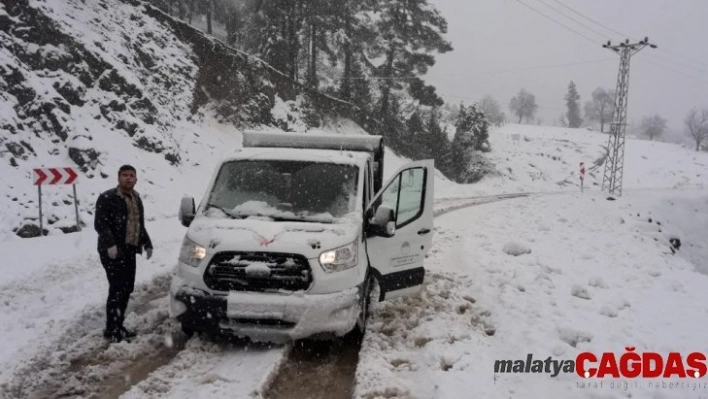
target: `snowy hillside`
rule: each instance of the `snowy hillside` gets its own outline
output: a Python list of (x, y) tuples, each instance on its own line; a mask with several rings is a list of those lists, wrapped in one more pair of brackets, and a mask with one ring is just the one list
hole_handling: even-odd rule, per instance
[[(534, 196), (464, 209), (442, 215), (436, 221), (436, 236), (428, 264), (425, 291), (419, 296), (382, 304), (362, 345), (356, 375), (356, 397), (437, 398), (481, 397), (486, 398), (702, 398), (708, 393), (704, 377), (700, 379), (583, 379), (574, 373), (495, 373), (496, 360), (526, 360), (529, 354), (539, 361), (575, 359), (581, 352), (624, 354), (626, 347), (636, 347), (637, 352), (679, 353), (708, 352), (704, 338), (708, 317), (705, 307), (708, 278), (706, 236), (708, 232), (708, 191), (683, 190), (679, 193), (648, 191), (628, 195), (619, 201), (605, 201), (606, 195), (596, 192)], [(683, 245), (675, 256), (668, 245), (667, 230), (680, 235)], [(686, 256), (689, 245), (703, 252), (695, 257)], [(665, 388), (655, 386), (665, 381)]]
[[(449, 187), (453, 195), (465, 196), (471, 193), (485, 193), (553, 191), (579, 190), (579, 163), (584, 162), (586, 169), (585, 189), (600, 191), (604, 170), (604, 156), (608, 142), (607, 135), (583, 129), (579, 129), (509, 124), (492, 131), (490, 135), (491, 152), (487, 156), (496, 165), (497, 174), (486, 178), (471, 187)], [(624, 185), (624, 192), (650, 188), (708, 188), (708, 154), (695, 152), (677, 145), (628, 138), (626, 143)]]
[[(626, 145), (624, 195), (611, 202), (600, 189), (604, 168), (596, 163), (604, 154), (607, 136), (585, 130), (509, 124), (491, 134), (492, 158), (499, 173), (471, 186), (438, 185), (437, 196), (451, 198), (479, 194), (526, 192), (532, 196), (446, 213), (437, 218), (434, 247), (429, 258), (425, 290), (421, 296), (382, 304), (362, 345), (356, 375), (356, 397), (441, 398), (475, 397), (496, 398), (620, 398), (631, 397), (672, 398), (699, 398), (708, 395), (705, 377), (694, 382), (676, 378), (583, 380), (575, 374), (495, 374), (494, 364), (499, 360), (525, 360), (529, 353), (536, 359), (573, 359), (582, 352), (623, 354), (626, 347), (636, 347), (638, 352), (708, 352), (703, 336), (708, 322), (706, 285), (708, 277), (708, 155), (669, 144), (629, 139)], [(585, 162), (588, 171), (584, 194), (579, 191), (578, 162)], [(672, 250), (669, 239), (680, 239), (680, 249)]]
[[(42, 167), (74, 167), (81, 170), (77, 185), (82, 226), (91, 226), (93, 202), (100, 192), (114, 185), (117, 168), (126, 162), (136, 166), (150, 217), (175, 215), (174, 205), (185, 192), (197, 196), (201, 188), (177, 178), (193, 173), (203, 179), (211, 173), (215, 161), (222, 155), (240, 145), (240, 134), (233, 126), (259, 128), (267, 125), (300, 130), (306, 127), (304, 113), (326, 128), (337, 131), (362, 131), (347, 116), (357, 119), (358, 111), (329, 97), (312, 95), (319, 111), (314, 115), (302, 105), (302, 88), (257, 59), (228, 48), (223, 44), (141, 2), (126, 0), (57, 0), (18, 2), (11, 0), (0, 0), (0, 167), (0, 184), (7, 188), (0, 198), (4, 216), (0, 231), (0, 240), (39, 235), (37, 188), (32, 185), (31, 169)], [(43, 193), (44, 227), (49, 235), (71, 231), (76, 223), (71, 186), (44, 186)]]
[[(27, 221), (38, 218), (36, 187), (32, 186), (30, 172), (32, 168), (73, 166), (81, 169), (82, 173), (77, 183), (82, 222), (90, 226), (92, 201), (98, 193), (114, 184), (117, 167), (125, 163), (135, 164), (146, 187), (151, 181), (156, 189), (146, 195), (154, 198), (150, 203), (153, 215), (159, 211), (152, 204), (175, 197), (183, 187), (170, 184), (171, 173), (166, 181), (158, 181), (150, 172), (173, 170), (180, 165), (192, 167), (197, 154), (189, 151), (191, 141), (201, 129), (200, 122), (190, 117), (194, 77), (198, 70), (190, 48), (174, 38), (170, 31), (132, 6), (119, 1), (91, 2), (53, 0), (28, 3), (0, 2), (0, 17), (8, 23), (0, 34), (0, 84), (3, 88), (0, 100), (1, 117), (0, 138), (5, 148), (0, 166), (1, 183), (9, 189), (0, 199), (0, 205), (5, 211), (1, 232), (6, 237)], [(43, 201), (50, 234), (74, 224), (70, 186), (45, 187)], [(106, 19), (106, 7), (111, 7), (110, 17)]]

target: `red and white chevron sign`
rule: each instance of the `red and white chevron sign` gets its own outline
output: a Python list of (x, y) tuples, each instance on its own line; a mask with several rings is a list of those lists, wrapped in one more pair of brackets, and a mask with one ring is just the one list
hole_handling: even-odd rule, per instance
[(49, 185), (64, 184), (74, 184), (75, 180), (77, 179), (78, 175), (74, 169), (70, 167), (66, 167), (62, 168), (37, 168), (33, 169), (34, 175), (34, 185), (51, 184)]

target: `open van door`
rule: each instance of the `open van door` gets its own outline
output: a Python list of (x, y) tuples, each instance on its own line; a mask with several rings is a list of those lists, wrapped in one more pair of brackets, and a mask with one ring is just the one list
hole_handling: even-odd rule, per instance
[(406, 164), (384, 185), (382, 190), (376, 194), (366, 213), (367, 251), (371, 267), (375, 269), (381, 290), (381, 300), (393, 298), (417, 293), (421, 291), (425, 274), (424, 259), (432, 244), (433, 222), (434, 176), (434, 160), (424, 160)]

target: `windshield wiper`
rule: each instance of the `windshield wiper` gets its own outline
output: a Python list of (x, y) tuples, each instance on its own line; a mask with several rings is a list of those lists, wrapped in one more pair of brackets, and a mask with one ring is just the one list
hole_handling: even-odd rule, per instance
[(207, 204), (206, 209), (213, 208), (217, 209), (221, 211), (227, 215), (229, 217), (233, 219), (235, 219), (238, 217), (222, 207), (219, 206), (214, 204)]
[(289, 217), (269, 216), (275, 221), (288, 221), (299, 222), (322, 223), (332, 223), (332, 220), (329, 218), (319, 218), (313, 217)]

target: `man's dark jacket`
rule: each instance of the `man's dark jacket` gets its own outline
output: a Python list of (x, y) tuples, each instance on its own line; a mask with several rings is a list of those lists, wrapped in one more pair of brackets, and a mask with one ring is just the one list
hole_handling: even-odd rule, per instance
[[(127, 229), (128, 211), (125, 198), (119, 193), (118, 188), (114, 188), (106, 191), (99, 196), (96, 205), (96, 210), (94, 222), (94, 227), (98, 234), (98, 248), (99, 254), (106, 255), (107, 249), (115, 245), (119, 248), (125, 246)], [(137, 192), (133, 191), (139, 210), (140, 231), (139, 244), (137, 250), (138, 253), (142, 253), (142, 248), (152, 248), (151, 240), (145, 227), (144, 218), (144, 210), (142, 202)]]

